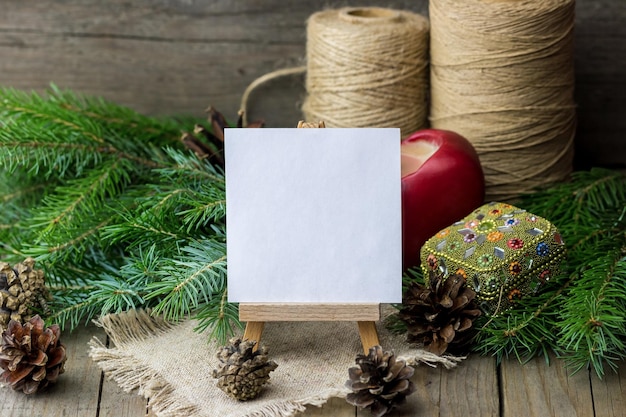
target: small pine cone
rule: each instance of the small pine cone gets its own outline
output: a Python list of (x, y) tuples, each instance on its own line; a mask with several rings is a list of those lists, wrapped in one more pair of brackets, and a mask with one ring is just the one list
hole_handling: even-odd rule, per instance
[(11, 319), (22, 323), (29, 320), (34, 311), (38, 310), (48, 314), (48, 308), (46, 300), (50, 299), (50, 293), (45, 285), (44, 274), (42, 270), (34, 269), (35, 262), (33, 258), (27, 258), (26, 260), (11, 267), (7, 262), (0, 262), (0, 329), (4, 329)]
[(411, 283), (404, 295), (403, 306), (398, 316), (407, 326), (407, 340), (411, 343), (422, 343), (427, 350), (438, 355), (448, 352), (456, 354), (467, 353), (470, 344), (476, 332), (472, 322), (482, 314), (475, 301), (476, 293), (466, 285), (464, 278), (458, 274), (454, 274), (445, 279), (442, 275), (431, 272), (427, 286)]
[(394, 408), (404, 402), (407, 396), (415, 391), (415, 386), (410, 379), (414, 373), (414, 369), (403, 360), (396, 358), (393, 352), (384, 352), (380, 346), (370, 347), (368, 355), (359, 354), (356, 359), (357, 366), (349, 368), (349, 379), (345, 385), (353, 391), (346, 396), (346, 401), (351, 404), (363, 408), (369, 408), (371, 413), (375, 417), (380, 417), (388, 413)]
[(0, 367), (3, 371), (0, 375), (0, 381), (8, 384), (15, 390), (28, 394), (33, 394), (47, 387), (50, 383), (54, 383), (63, 372), (66, 359), (65, 347), (59, 340), (61, 332), (58, 324), (46, 328), (42, 319), (37, 315), (22, 325), (20, 322), (14, 320), (10, 321), (6, 330), (2, 334), (2, 342), (0, 350)]
[(221, 361), (221, 365), (219, 369), (213, 371), (212, 376), (218, 379), (217, 386), (232, 398), (242, 401), (253, 399), (257, 397), (261, 391), (263, 386), (268, 382), (270, 378), (269, 374), (279, 366), (273, 361), (268, 360), (267, 350), (262, 347), (255, 351), (256, 341), (243, 340), (240, 338), (234, 338), (229, 341), (229, 345), (220, 348), (217, 354), (217, 358)]

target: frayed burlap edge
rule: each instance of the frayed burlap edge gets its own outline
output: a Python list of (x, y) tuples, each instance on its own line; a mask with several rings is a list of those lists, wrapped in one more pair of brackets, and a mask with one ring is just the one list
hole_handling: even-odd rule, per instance
[(111, 314), (102, 317), (94, 323), (102, 328), (116, 347), (110, 349), (95, 336), (89, 341), (90, 350), (89, 355), (98, 365), (109, 379), (113, 379), (125, 392), (135, 392), (148, 400), (148, 406), (159, 415), (193, 415), (199, 412), (196, 406), (190, 404), (183, 398), (178, 398), (175, 394), (174, 389), (161, 375), (133, 357), (123, 353), (125, 345), (140, 340), (157, 336), (174, 328), (175, 324), (170, 323), (157, 316), (152, 316), (149, 312), (142, 310), (131, 310), (121, 314)]
[[(143, 362), (124, 352), (127, 345), (150, 338), (157, 337), (177, 328), (177, 323), (166, 322), (161, 316), (152, 316), (148, 310), (130, 310), (122, 313), (105, 315), (94, 323), (102, 327), (115, 347), (108, 347), (95, 336), (89, 341), (90, 350), (89, 355), (97, 364), (109, 379), (113, 380), (126, 392), (135, 392), (148, 400), (148, 406), (159, 416), (185, 416), (201, 414), (199, 408), (180, 395), (175, 390), (160, 373), (146, 366)], [(268, 404), (255, 411), (243, 415), (240, 417), (291, 417), (306, 410), (306, 406), (322, 406), (332, 397), (344, 398), (348, 392), (344, 389), (329, 390), (311, 397), (294, 400), (286, 400), (280, 403)], [(456, 367), (466, 357), (441, 356), (422, 350), (413, 350), (410, 354), (398, 355), (410, 365), (415, 366), (422, 364), (432, 367), (442, 366), (448, 369)]]
[(269, 404), (254, 412), (243, 415), (242, 417), (291, 417), (306, 410), (306, 406), (309, 405), (320, 407), (326, 403), (330, 398), (335, 397), (345, 398), (347, 392), (341, 391), (329, 391), (324, 394), (296, 401), (293, 400), (275, 404)]

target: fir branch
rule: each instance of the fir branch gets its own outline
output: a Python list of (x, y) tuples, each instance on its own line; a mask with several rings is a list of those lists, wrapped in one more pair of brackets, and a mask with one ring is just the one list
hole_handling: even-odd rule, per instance
[(51, 86), (50, 91), (41, 95), (0, 88), (0, 180), (7, 179), (0, 186), (0, 225), (12, 225), (0, 228), (0, 258), (20, 262), (24, 256), (35, 256), (44, 272), (55, 299), (49, 304), (54, 313), (47, 319), (74, 327), (99, 315), (140, 307), (150, 308), (172, 320), (198, 316), (202, 329), (211, 328), (211, 337), (222, 337), (238, 325), (237, 306), (226, 302), (225, 213), (225, 183), (222, 169), (186, 150), (180, 140), (181, 124), (180, 120), (145, 117), (129, 109), (98, 98), (77, 95)]
[(144, 300), (141, 294), (143, 293), (143, 287), (123, 277), (119, 277), (103, 274), (98, 279), (97, 289), (91, 291), (90, 295), (85, 301), (85, 303), (92, 304), (93, 308), (98, 310), (97, 315), (105, 315), (111, 313), (118, 313), (130, 309), (134, 309), (145, 304)]
[(617, 371), (617, 361), (626, 357), (626, 347), (624, 343), (626, 339), (626, 304), (623, 299), (626, 292), (626, 254), (624, 248), (618, 248), (597, 259), (580, 273), (575, 287), (571, 291), (560, 316), (561, 320), (560, 344), (572, 368), (577, 371), (591, 365), (598, 376), (604, 376), (604, 364)]
[(70, 228), (76, 220), (92, 216), (101, 209), (107, 199), (114, 197), (120, 194), (130, 181), (129, 173), (132, 169), (129, 164), (121, 160), (111, 160), (99, 167), (99, 169), (90, 171), (86, 176), (68, 181), (66, 185), (57, 187), (54, 194), (44, 199), (42, 203), (43, 207), (33, 218), (32, 226), (36, 228), (42, 227), (41, 236), (46, 236), (58, 228)]
[(49, 288), (53, 294), (53, 300), (49, 304), (53, 313), (45, 319), (51, 323), (57, 323), (64, 327), (69, 324), (71, 330), (82, 323), (88, 322), (100, 315), (112, 312), (118, 312), (140, 304), (143, 285), (139, 282), (128, 280), (119, 272), (121, 261), (116, 259), (109, 253), (93, 250), (85, 254), (79, 268), (74, 264), (69, 265), (57, 264), (47, 269), (46, 273)]
[(19, 91), (9, 89), (5, 89), (2, 93), (3, 99), (0, 103), (0, 110), (3, 116), (16, 120), (30, 122), (36, 121), (49, 126), (54, 126), (67, 128), (71, 136), (77, 135), (83, 137), (88, 138), (92, 141), (103, 145), (105, 141), (101, 136), (96, 124), (83, 124), (82, 126), (71, 120), (75, 118), (75, 112), (65, 112), (63, 106), (50, 106), (48, 101), (36, 94), (29, 95)]
[[(36, 173), (42, 168), (47, 168), (46, 175), (73, 175), (66, 169), (73, 168), (79, 173), (98, 161), (102, 154), (129, 160), (149, 168), (165, 167), (163, 163), (164, 155), (161, 149), (164, 144), (174, 145), (173, 137), (179, 135), (180, 127), (171, 121), (163, 122), (140, 116), (128, 109), (104, 101), (77, 96), (68, 92), (62, 92), (53, 86), (49, 95), (45, 97), (9, 89), (0, 89), (0, 116), (3, 120), (3, 125), (0, 131), (0, 160), (6, 159), (6, 165), (13, 171), (19, 165), (32, 166), (32, 171)], [(104, 115), (105, 111), (114, 113), (118, 116), (132, 119), (135, 123), (136, 129), (110, 122)], [(98, 114), (97, 118), (88, 116)], [(2, 148), (8, 151), (3, 153)]]
[(225, 343), (238, 330), (243, 330), (243, 325), (238, 319), (238, 304), (227, 302), (227, 291), (224, 291), (221, 297), (215, 297), (197, 311), (195, 316), (198, 321), (198, 325), (195, 328), (196, 331), (204, 332), (208, 329), (210, 331), (209, 338), (217, 339), (219, 343)]
[(133, 249), (142, 246), (144, 242), (150, 241), (151, 242), (157, 241), (162, 245), (170, 244), (178, 248), (180, 244), (184, 242), (188, 239), (188, 235), (179, 233), (176, 229), (171, 227), (171, 222), (164, 218), (156, 215), (153, 212), (147, 211), (139, 215), (133, 210), (125, 213), (120, 213), (121, 221), (107, 226), (102, 229), (102, 236), (109, 245), (123, 244), (127, 246), (127, 249)]
[(149, 300), (158, 299), (159, 303), (154, 307), (153, 312), (163, 314), (166, 319), (175, 319), (183, 317), (213, 299), (216, 295), (220, 297), (224, 292), (226, 287), (226, 267), (225, 244), (212, 241), (203, 241), (205, 242), (194, 243), (182, 249), (183, 256), (169, 264), (163, 265), (160, 269), (161, 279), (145, 286), (148, 292), (145, 298)]
[(558, 328), (558, 311), (563, 302), (565, 292), (576, 276), (567, 277), (562, 275), (554, 278), (550, 286), (535, 296), (521, 300), (515, 307), (499, 314), (481, 317), (478, 322), (480, 331), (475, 341), (475, 351), (495, 356), (499, 364), (504, 358), (514, 357), (521, 362), (525, 362), (541, 353), (548, 362), (551, 352), (556, 352), (558, 343), (556, 335)]
[[(80, 234), (71, 234), (57, 243), (49, 241), (45, 242), (41, 241), (31, 244), (27, 243), (23, 244), (23, 249), (21, 253), (24, 256), (31, 256), (40, 261), (45, 261), (52, 264), (65, 261), (71, 257), (76, 261), (81, 259), (84, 251), (88, 249), (93, 245), (96, 245), (97, 235), (103, 227), (113, 220), (111, 217), (95, 225), (85, 225), (84, 222), (81, 228), (85, 230)], [(73, 268), (68, 269), (73, 271)]]
[(159, 148), (169, 146), (177, 146), (179, 141), (181, 126), (189, 126), (195, 123), (195, 119), (176, 121), (170, 118), (157, 119), (145, 116), (129, 108), (110, 103), (100, 97), (84, 96), (78, 96), (72, 92), (60, 90), (56, 85), (52, 84), (50, 89), (52, 93), (48, 99), (55, 103), (72, 114), (77, 114), (87, 118), (107, 127), (111, 131), (123, 132), (128, 137), (143, 136), (147, 134), (153, 136), (150, 142)]
[(48, 286), (49, 289), (57, 293), (61, 293), (64, 292), (68, 293), (75, 292), (90, 292), (98, 288), (97, 286), (92, 284), (74, 285), (69, 286), (57, 284), (53, 284)]
[[(58, 132), (46, 131), (47, 132), (35, 131), (29, 132), (30, 136), (22, 136), (17, 141), (13, 135), (16, 129), (24, 135), (26, 127), (21, 126), (14, 128), (14, 124), (8, 124), (6, 129), (0, 130), (0, 146), (11, 152), (7, 154), (6, 163), (9, 171), (13, 171), (19, 166), (27, 166), (32, 164), (31, 171), (37, 174), (43, 167), (49, 167), (44, 175), (48, 176), (55, 172), (64, 178), (70, 167), (74, 167), (79, 174), (87, 167), (94, 163), (99, 163), (101, 156), (110, 156), (120, 159), (125, 159), (149, 168), (158, 168), (166, 166), (158, 162), (125, 152), (111, 145), (72, 143), (62, 143), (46, 142), (45, 140), (50, 135), (53, 141), (59, 134)], [(37, 140), (30, 139), (35, 136)], [(52, 159), (56, 156), (60, 159)]]
[[(99, 161), (100, 152), (98, 152), (99, 148), (87, 145), (66, 143), (45, 143), (46, 135), (52, 133), (40, 134), (36, 142), (29, 139), (16, 141), (12, 133), (8, 128), (0, 129), (0, 161), (5, 169), (11, 174), (19, 169), (28, 168), (28, 173), (34, 176), (41, 174), (46, 178), (55, 177), (62, 178), (76, 174), (80, 174), (86, 168)], [(28, 135), (30, 132), (24, 132), (25, 128), (21, 132)]]
[(183, 152), (167, 147), (164, 150), (169, 158), (173, 161), (174, 165), (166, 168), (156, 170), (162, 177), (177, 181), (184, 178), (197, 182), (224, 183), (224, 179), (223, 172), (217, 167), (212, 165), (207, 161), (199, 158), (193, 154), (188, 152)]
[(210, 224), (216, 223), (225, 217), (226, 211), (226, 207), (225, 190), (213, 187), (202, 192), (190, 193), (182, 196), (181, 203), (191, 208), (183, 210), (178, 213), (182, 218), (182, 222), (186, 227), (187, 232), (191, 233), (195, 230), (203, 228)]
[(48, 184), (44, 184), (38, 183), (40, 184), (35, 184), (31, 186), (22, 188), (9, 193), (4, 194), (0, 194), (0, 199), (3, 204), (7, 204), (8, 203), (22, 198), (26, 196), (30, 196), (34, 194), (37, 194), (45, 188)]
[(64, 295), (63, 298), (56, 298), (60, 301), (56, 303), (49, 303), (49, 306), (54, 312), (46, 317), (46, 323), (51, 324), (58, 324), (63, 330), (69, 325), (70, 329), (74, 329), (82, 323), (87, 323), (96, 316), (96, 310), (91, 303), (81, 298)]
[(477, 349), (484, 354), (494, 354), (500, 359), (504, 356), (513, 355), (524, 361), (542, 351), (545, 355), (552, 350), (565, 359), (575, 372), (590, 366), (599, 377), (604, 376), (604, 365), (614, 368), (617, 361), (624, 357), (624, 341), (626, 337), (624, 294), (626, 283), (626, 266), (623, 261), (626, 244), (626, 223), (623, 216), (626, 211), (626, 177), (621, 173), (603, 169), (594, 169), (584, 172), (575, 172), (570, 182), (555, 185), (546, 190), (525, 197), (520, 205), (529, 211), (551, 220), (561, 232), (568, 250), (568, 259), (563, 265), (563, 274), (555, 280), (562, 285), (549, 288), (537, 296), (523, 301), (520, 306), (497, 317), (479, 334)]

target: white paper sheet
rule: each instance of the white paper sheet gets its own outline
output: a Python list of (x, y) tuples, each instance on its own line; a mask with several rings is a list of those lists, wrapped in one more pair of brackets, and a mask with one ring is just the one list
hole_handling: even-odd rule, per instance
[(225, 140), (227, 223), (228, 299), (232, 302), (287, 302), (390, 303), (401, 302), (402, 251), (401, 246), (401, 207), (400, 130), (391, 128), (376, 128), (340, 129), (326, 128), (262, 129), (226, 129)]

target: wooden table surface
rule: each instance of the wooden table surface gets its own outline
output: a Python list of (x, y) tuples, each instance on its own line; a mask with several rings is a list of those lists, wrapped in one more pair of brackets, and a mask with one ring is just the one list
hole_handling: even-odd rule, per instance
[[(496, 417), (609, 417), (626, 416), (626, 366), (622, 366), (619, 373), (610, 373), (601, 380), (587, 372), (569, 375), (562, 361), (554, 360), (549, 367), (541, 358), (522, 366), (515, 361), (506, 361), (498, 367), (492, 358), (473, 356), (451, 371), (419, 366), (413, 379), (417, 390), (400, 409), (393, 412), (390, 417), (422, 416), (427, 417)], [(88, 355), (88, 342), (94, 334), (102, 340), (107, 339), (102, 330), (89, 326), (64, 335), (63, 340), (68, 349), (68, 360), (65, 372), (51, 390), (28, 397), (9, 388), (0, 389), (0, 417), (157, 417), (147, 408), (147, 401), (136, 394), (123, 392), (114, 382), (107, 379)], [(322, 407), (312, 407), (300, 415), (304, 417), (370, 417), (369, 411), (358, 410), (341, 399), (334, 398)]]

